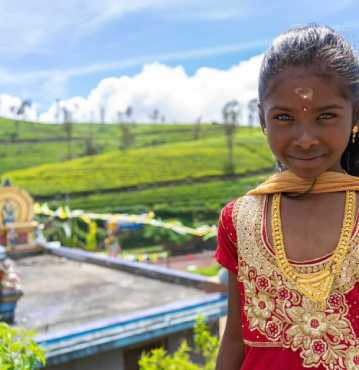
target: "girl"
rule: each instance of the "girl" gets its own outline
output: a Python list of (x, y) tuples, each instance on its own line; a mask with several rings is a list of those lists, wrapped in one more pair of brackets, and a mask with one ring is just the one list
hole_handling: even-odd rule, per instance
[(264, 58), (259, 77), (259, 112), (262, 129), (281, 170), (247, 195), (227, 204), (222, 210), (219, 222), (216, 260), (229, 270), (228, 289), (229, 293), (227, 322), (217, 361), (217, 370), (292, 370), (312, 368), (323, 370), (359, 369), (359, 255), (358, 208), (356, 197), (359, 186), (359, 142), (357, 138), (359, 123), (359, 61), (352, 47), (336, 31), (324, 26), (312, 25), (293, 29), (277, 37)]

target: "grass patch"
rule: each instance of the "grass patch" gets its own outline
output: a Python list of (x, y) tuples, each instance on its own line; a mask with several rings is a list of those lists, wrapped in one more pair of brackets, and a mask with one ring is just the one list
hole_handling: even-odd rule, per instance
[(189, 266), (187, 269), (189, 272), (197, 274), (204, 276), (211, 277), (217, 276), (221, 268), (221, 266), (217, 263), (215, 263), (207, 267), (204, 267), (198, 268), (194, 266)]

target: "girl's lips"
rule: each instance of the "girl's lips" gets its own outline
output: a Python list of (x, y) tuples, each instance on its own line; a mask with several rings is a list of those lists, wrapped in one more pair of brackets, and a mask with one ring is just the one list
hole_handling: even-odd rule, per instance
[(319, 155), (315, 156), (309, 157), (304, 157), (288, 156), (293, 159), (298, 160), (308, 161), (317, 159), (323, 157), (323, 155)]

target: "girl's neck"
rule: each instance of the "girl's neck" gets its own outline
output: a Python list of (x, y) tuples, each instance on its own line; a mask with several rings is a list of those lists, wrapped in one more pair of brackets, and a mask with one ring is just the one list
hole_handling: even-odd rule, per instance
[[(320, 175), (321, 175), (326, 172), (336, 172), (344, 174), (348, 173), (340, 166), (341, 167), (334, 167), (330, 168), (325, 171), (321, 173), (317, 176), (313, 177), (304, 177), (297, 175), (299, 177), (303, 178), (308, 181), (314, 183)], [(296, 175), (295, 172), (288, 169), (290, 171)]]

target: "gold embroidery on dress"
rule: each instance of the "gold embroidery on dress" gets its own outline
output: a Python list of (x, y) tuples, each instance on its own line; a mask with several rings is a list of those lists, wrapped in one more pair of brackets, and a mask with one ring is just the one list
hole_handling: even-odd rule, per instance
[[(251, 235), (253, 234), (255, 240), (248, 241), (247, 235), (242, 235), (241, 242), (241, 251), (244, 242), (246, 242), (247, 248), (256, 259), (260, 258), (260, 264), (265, 263), (267, 266), (263, 268), (269, 274), (276, 265), (274, 256), (269, 252), (262, 239), (262, 218), (265, 196), (245, 196), (238, 199), (234, 205), (233, 214), (233, 224), (238, 225), (238, 214), (240, 209), (245, 213), (245, 217), (241, 218), (241, 222), (246, 222), (251, 221)], [(359, 232), (356, 232), (350, 242), (348, 255), (343, 265), (342, 271), (339, 277), (334, 281), (333, 289), (338, 290), (344, 294), (351, 290), (356, 282), (359, 281)], [(298, 265), (293, 265), (298, 272), (305, 273), (316, 272), (323, 268), (328, 264), (328, 259), (317, 263)], [(245, 228), (249, 229), (248, 224)], [(239, 237), (237, 229), (237, 238)]]
[[(261, 222), (263, 202), (264, 197), (252, 196), (245, 196), (236, 201), (233, 212), (233, 221), (237, 231), (238, 264), (238, 280), (243, 283), (245, 295), (244, 308), (251, 332), (255, 330), (264, 335), (268, 342), (261, 346), (282, 346), (300, 352), (304, 367), (317, 367), (320, 363), (328, 370), (359, 369), (359, 340), (356, 336), (347, 315), (349, 309), (344, 297), (344, 293), (351, 289), (358, 278), (357, 268), (359, 260), (358, 248), (359, 240), (358, 234), (352, 239), (349, 252), (344, 264), (340, 277), (336, 279), (331, 292), (326, 302), (325, 310), (319, 309), (318, 305), (299, 293), (291, 283), (283, 277), (275, 263), (275, 259), (266, 251), (261, 239)], [(256, 346), (260, 346), (260, 342), (256, 342)]]
[(252, 347), (256, 347), (275, 348), (279, 348), (283, 347), (282, 343), (270, 343), (256, 342), (244, 339), (243, 342), (248, 346)]

